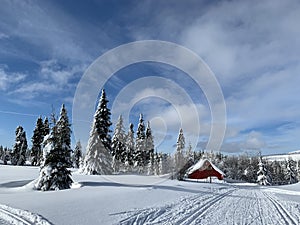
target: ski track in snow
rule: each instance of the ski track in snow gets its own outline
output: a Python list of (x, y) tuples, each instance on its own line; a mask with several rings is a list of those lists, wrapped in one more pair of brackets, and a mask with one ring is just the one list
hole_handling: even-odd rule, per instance
[(7, 224), (27, 225), (34, 225), (32, 224), (41, 225), (52, 225), (47, 220), (40, 216), (24, 210), (12, 208), (8, 206), (2, 205), (0, 205), (0, 224)]
[[(295, 225), (300, 224), (300, 214), (299, 205), (293, 206), (284, 202), (279, 201), (272, 193), (268, 193), (259, 188), (236, 187), (222, 188), (213, 190), (211, 193), (201, 193), (188, 197), (183, 198), (179, 201), (162, 207), (142, 209), (123, 213), (126, 217), (117, 224), (124, 225), (133, 224), (137, 225), (148, 224), (176, 224), (180, 225), (197, 224), (230, 224), (253, 225), (260, 224), (267, 225), (271, 224), (273, 225), (280, 224)], [(291, 206), (287, 210), (287, 205)]]

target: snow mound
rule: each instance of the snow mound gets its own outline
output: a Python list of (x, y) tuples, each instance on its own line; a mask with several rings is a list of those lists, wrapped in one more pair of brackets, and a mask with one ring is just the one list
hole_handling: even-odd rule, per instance
[(16, 224), (33, 225), (31, 224), (40, 225), (50, 225), (52, 224), (39, 215), (24, 210), (12, 208), (8, 206), (4, 205), (0, 205), (0, 218), (5, 221), (11, 224)]

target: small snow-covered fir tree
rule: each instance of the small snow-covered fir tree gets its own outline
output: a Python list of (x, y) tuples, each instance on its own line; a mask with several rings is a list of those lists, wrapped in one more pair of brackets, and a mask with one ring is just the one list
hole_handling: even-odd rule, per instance
[(133, 164), (134, 163), (133, 158), (135, 150), (134, 134), (134, 130), (133, 129), (134, 125), (131, 123), (129, 127), (128, 134), (127, 132), (126, 139), (126, 143), (125, 145), (126, 149), (124, 165), (125, 163), (125, 170), (128, 171), (126, 172), (131, 171)]
[(72, 152), (71, 147), (71, 125), (68, 118), (67, 111), (64, 104), (63, 103), (61, 108), (60, 115), (60, 116), (57, 122), (58, 141), (58, 143), (57, 143), (62, 150), (62, 152), (66, 158), (66, 160), (68, 163), (68, 167), (72, 167), (71, 152)]
[(285, 179), (287, 183), (287, 184), (291, 184), (296, 183), (298, 182), (297, 178), (296, 165), (296, 161), (294, 161), (290, 156), (285, 163), (285, 168), (286, 166), (285, 173)]
[(31, 159), (31, 165), (36, 166), (40, 165), (42, 158), (42, 145), (44, 138), (44, 125), (43, 121), (41, 117), (40, 116), (37, 120), (35, 130), (34, 128), (32, 139), (31, 138), (32, 142), (31, 155), (30, 153)]
[(111, 124), (110, 119), (110, 111), (107, 107), (108, 100), (106, 99), (106, 95), (104, 90), (102, 90), (102, 94), (96, 111), (94, 117), (94, 119), (88, 142), (88, 145), (86, 151), (86, 155), (84, 161), (84, 165), (82, 171), (87, 174), (101, 175), (108, 174), (112, 174), (112, 166), (111, 145), (111, 141), (109, 133), (110, 132), (109, 128)]
[(134, 166), (140, 174), (141, 172), (142, 174), (144, 165), (145, 165), (143, 160), (144, 160), (143, 156), (145, 149), (145, 127), (144, 123), (143, 116), (144, 115), (140, 114), (139, 122), (137, 132), (136, 143), (134, 155)]
[(28, 145), (27, 144), (26, 134), (22, 126), (18, 126), (16, 129), (15, 133), (16, 135), (15, 143), (13, 147), (13, 150), (11, 156), (11, 161), (12, 165), (25, 165), (26, 159), (26, 153)]
[(75, 168), (79, 168), (80, 167), (80, 163), (82, 160), (82, 147), (80, 142), (79, 140), (76, 144), (75, 149), (73, 155), (73, 165)]
[(175, 171), (177, 172), (181, 170), (185, 163), (184, 157), (185, 139), (182, 128), (181, 128), (179, 132), (179, 135), (177, 141), (177, 145), (175, 155)]
[(150, 122), (148, 120), (146, 131), (145, 141), (145, 145), (144, 158), (143, 156), (145, 164), (149, 162), (151, 154), (155, 153), (154, 152), (154, 142), (152, 134), (152, 131), (150, 126)]
[(122, 161), (123, 164), (125, 161), (126, 154), (125, 137), (125, 133), (124, 128), (122, 115), (120, 115), (116, 124), (114, 132), (112, 139), (112, 143), (111, 147), (113, 158), (113, 166), (114, 172), (119, 172), (119, 168)]
[(269, 173), (261, 157), (260, 156), (259, 163), (259, 169), (257, 173), (257, 181), (259, 184), (260, 185), (271, 185), (272, 183), (272, 181)]
[(44, 147), (43, 151), (45, 155), (45, 157), (41, 168), (39, 177), (35, 185), (36, 189), (44, 191), (52, 190), (56, 190), (69, 189), (73, 182), (71, 178), (71, 173), (68, 169), (69, 164), (68, 160), (65, 156), (65, 149), (63, 149), (60, 143), (58, 131), (56, 124), (54, 124), (49, 135), (46, 135), (44, 139)]

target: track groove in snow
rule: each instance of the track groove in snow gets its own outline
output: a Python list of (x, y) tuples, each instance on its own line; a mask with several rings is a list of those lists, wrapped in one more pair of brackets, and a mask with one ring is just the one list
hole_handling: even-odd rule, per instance
[(278, 212), (282, 217), (285, 222), (285, 224), (290, 225), (297, 225), (298, 223), (296, 219), (291, 216), (291, 215), (284, 207), (281, 203), (270, 195), (264, 192), (264, 195), (269, 199), (277, 210)]
[(2, 218), (3, 218), (9, 222), (14, 224), (18, 224), (31, 225), (31, 223), (20, 217), (19, 216), (12, 213), (4, 209), (0, 208), (0, 214)]
[(265, 193), (261, 188), (245, 188), (237, 187), (235, 188), (229, 187), (224, 190), (220, 189), (207, 193), (203, 192), (189, 197), (182, 198), (181, 201), (175, 202), (169, 205), (155, 208), (142, 209), (125, 213), (126, 218), (119, 222), (120, 225), (131, 224), (139, 225), (144, 224), (175, 224), (180, 225), (195, 224), (234, 224), (251, 225), (258, 224), (269, 225), (281, 224), (294, 225), (299, 224), (293, 215), (298, 217), (299, 212), (295, 214), (290, 213), (272, 194)]
[(0, 218), (8, 224), (28, 225), (34, 225), (32, 224), (41, 225), (52, 225), (47, 220), (40, 216), (27, 211), (13, 208), (4, 205), (0, 205)]
[(129, 216), (118, 223), (122, 225), (129, 224), (137, 224), (135, 225), (144, 224), (192, 224), (196, 221), (197, 225), (197, 219), (201, 218), (208, 210), (211, 207), (217, 202), (234, 192), (235, 189), (225, 190), (221, 188), (216, 191), (219, 193), (214, 192), (210, 194), (207, 193), (203, 194), (203, 193), (184, 198), (180, 201), (163, 207), (138, 210), (136, 212), (127, 214)]

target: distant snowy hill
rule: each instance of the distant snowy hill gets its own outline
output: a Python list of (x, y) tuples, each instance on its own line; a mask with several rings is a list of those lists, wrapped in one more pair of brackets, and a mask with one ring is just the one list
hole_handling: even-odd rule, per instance
[(298, 151), (293, 151), (286, 154), (269, 155), (263, 156), (263, 160), (264, 159), (268, 161), (285, 161), (289, 158), (291, 158), (295, 161), (299, 161), (300, 159), (300, 150), (296, 150)]

